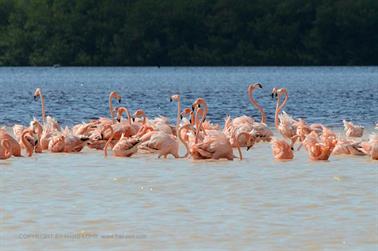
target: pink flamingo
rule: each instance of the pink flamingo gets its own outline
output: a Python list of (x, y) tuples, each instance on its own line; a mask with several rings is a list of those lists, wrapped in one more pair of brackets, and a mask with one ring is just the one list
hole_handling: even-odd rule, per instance
[(113, 91), (113, 92), (110, 93), (109, 98), (109, 111), (111, 115), (113, 125), (115, 123), (114, 114), (114, 112), (112, 102), (113, 99), (117, 99), (119, 104), (120, 103), (121, 103), (122, 98), (121, 97), (118, 93)]
[[(219, 159), (224, 158), (232, 161), (234, 157), (232, 147), (228, 139), (225, 134), (218, 130), (207, 130), (201, 126), (204, 121), (208, 110), (206, 106), (204, 111), (198, 107), (197, 100), (192, 107), (196, 108), (196, 125), (195, 138), (194, 143), (192, 142), (190, 147), (191, 149), (191, 154), (194, 159)], [(248, 133), (243, 132), (236, 136), (236, 146), (238, 149), (241, 160), (242, 156), (240, 149), (239, 141), (241, 136), (248, 136)], [(200, 136), (201, 129), (203, 132), (203, 136)], [(251, 143), (250, 148), (254, 143), (254, 139)], [(202, 114), (202, 118), (198, 119), (200, 114)]]
[(372, 160), (378, 160), (378, 134), (376, 133), (372, 133), (369, 137), (369, 141), (365, 142), (362, 142), (361, 145), (360, 150), (371, 157)]
[[(193, 104), (192, 105), (192, 110), (195, 111), (195, 118), (196, 132), (195, 143), (199, 143), (197, 142), (203, 140), (205, 136), (224, 136), (226, 137), (224, 133), (220, 130), (220, 126), (217, 124), (213, 124), (209, 122), (206, 118), (208, 111), (208, 106), (204, 98), (197, 98)], [(201, 108), (204, 107), (204, 109)]]
[(317, 133), (315, 132), (314, 131), (307, 135), (303, 143), (308, 153), (311, 160), (328, 160), (335, 147), (337, 143), (337, 139), (335, 133), (328, 129), (329, 128), (324, 128), (321, 136), (319, 137)]
[[(269, 142), (273, 134), (271, 130), (267, 127), (266, 122), (266, 115), (262, 107), (257, 102), (254, 98), (253, 94), (255, 90), (263, 88), (261, 83), (256, 83), (248, 85), (248, 97), (252, 105), (258, 109), (261, 114), (261, 122), (256, 122), (253, 118), (243, 115), (245, 116), (238, 117), (232, 120), (229, 116), (226, 119), (225, 125), (224, 132), (230, 139), (232, 145), (236, 147), (234, 139), (236, 135), (232, 135), (232, 132), (236, 133), (243, 132), (250, 132), (250, 135), (255, 137), (257, 142), (264, 141)], [(246, 146), (246, 138), (242, 137), (240, 143), (241, 146)]]
[(41, 135), (43, 128), (35, 118), (30, 123), (30, 127), (25, 127), (21, 125), (14, 125), (13, 128), (13, 132), (21, 148), (25, 148), (25, 146), (22, 140), (22, 134), (25, 130), (29, 132), (26, 136), (27, 141), (33, 146), (33, 148), (36, 153), (40, 153), (42, 152), (42, 148), (40, 143)]
[(136, 120), (140, 118), (143, 118), (142, 122), (142, 126), (146, 126), (151, 127), (156, 131), (159, 131), (164, 132), (167, 134), (171, 134), (173, 135), (174, 133), (171, 126), (170, 125), (168, 119), (165, 117), (160, 116), (150, 121), (149, 122), (145, 113), (142, 109), (140, 109), (136, 111), (133, 116), (135, 122)]
[(10, 158), (12, 155), (12, 151), (11, 146), (8, 140), (0, 140), (0, 159), (2, 159), (2, 160)]
[(367, 155), (362, 151), (360, 149), (361, 145), (361, 142), (357, 142), (350, 140), (345, 139), (341, 139), (340, 141), (339, 139), (332, 153), (334, 155), (339, 155), (343, 154), (348, 155)]
[(39, 96), (41, 98), (42, 114), (42, 116), (43, 124), (46, 125), (52, 129), (50, 130), (55, 130), (59, 131), (61, 130), (59, 125), (55, 119), (49, 116), (46, 117), (45, 110), (45, 98), (42, 94), (41, 88), (37, 88), (35, 91), (34, 96), (34, 100), (37, 101)]
[(42, 119), (43, 123), (46, 123), (45, 105), (45, 99), (40, 88), (37, 88), (35, 91), (34, 96), (34, 100), (37, 101), (39, 96), (41, 98), (42, 114)]
[[(114, 156), (123, 157), (130, 157), (138, 151), (138, 145), (140, 144), (140, 140), (136, 138), (127, 138), (122, 135), (120, 139), (114, 146), (112, 150)], [(104, 152), (105, 158), (107, 155), (107, 149), (110, 144), (111, 144), (114, 134), (113, 128), (109, 125), (105, 127), (111, 131), (111, 135), (106, 144), (104, 148)]]
[(122, 98), (117, 92), (113, 91), (109, 94), (108, 102), (109, 104), (109, 114), (110, 112), (111, 119), (107, 118), (101, 117), (97, 120), (94, 120), (93, 122), (104, 125), (113, 124), (115, 123), (115, 117), (114, 112), (115, 112), (113, 108), (113, 99), (119, 100), (118, 101), (118, 103), (121, 103)]
[[(277, 100), (275, 115), (275, 125), (276, 129), (280, 132), (283, 137), (291, 141), (291, 145), (292, 147), (295, 143), (296, 139), (296, 127), (297, 121), (296, 121), (284, 111), (281, 115), (280, 113), (286, 104), (288, 100), (288, 93), (286, 89), (287, 88), (276, 89), (278, 88), (273, 88), (272, 93), (272, 97), (276, 96)], [(282, 95), (286, 95), (282, 103), (280, 105), (280, 100)]]
[(302, 146), (305, 139), (307, 135), (314, 131), (315, 132), (319, 135), (320, 135), (322, 131), (325, 126), (321, 124), (314, 124), (308, 125), (303, 119), (299, 119), (296, 123), (296, 135), (295, 135), (291, 138), (292, 142), (292, 143), (291, 147), (295, 146), (293, 145), (296, 140), (299, 139), (299, 142), (301, 142), (297, 150), (299, 150)]
[(61, 134), (57, 135), (54, 135), (50, 138), (48, 146), (48, 150), (51, 152), (57, 153), (58, 152), (64, 152), (65, 144), (65, 139), (63, 135)]
[(177, 141), (175, 136), (171, 134), (168, 134), (162, 131), (157, 131), (151, 135), (149, 139), (149, 140), (143, 142), (139, 147), (139, 149), (148, 151), (152, 153), (158, 153), (158, 157), (159, 159), (162, 155), (165, 159), (170, 154), (174, 156), (175, 158), (179, 158), (178, 149), (179, 151), (179, 145)]
[(35, 146), (35, 144), (32, 144), (27, 138), (28, 135), (34, 139), (34, 134), (33, 130), (29, 129), (23, 132), (21, 138), (22, 142), (24, 145), (26, 149), (28, 157), (31, 157), (33, 153), (33, 150)]
[(345, 132), (347, 137), (362, 137), (363, 135), (364, 127), (359, 125), (355, 125), (351, 122), (347, 122), (346, 120), (343, 120), (344, 128)]
[[(194, 116), (194, 112), (190, 109), (192, 108), (186, 107), (188, 108), (184, 108), (182, 112), (180, 114), (180, 119), (182, 120), (179, 126), (179, 128), (187, 124), (194, 126), (195, 119)], [(188, 129), (184, 129), (182, 130), (181, 131), (181, 137), (186, 141), (188, 141), (189, 140)], [(189, 118), (188, 120), (186, 117), (187, 115)], [(178, 130), (177, 133), (178, 135)]]
[[(117, 110), (117, 120), (118, 122), (111, 125), (114, 133), (113, 138), (114, 140), (118, 140), (120, 139), (123, 134), (124, 136), (125, 137), (130, 137), (134, 135), (139, 131), (140, 127), (140, 125), (136, 123), (132, 123), (130, 114), (127, 108), (125, 107), (119, 107), (115, 110)], [(127, 113), (128, 119), (127, 121), (121, 121), (123, 111)], [(108, 134), (104, 134), (104, 139), (109, 139), (110, 135)]]
[[(202, 126), (201, 124), (203, 130), (207, 133), (211, 133), (211, 131), (215, 132), (215, 134), (218, 134), (220, 131), (220, 126), (217, 124), (213, 124), (209, 121), (206, 118), (206, 117), (208, 113), (208, 107), (207, 103), (204, 98), (197, 98), (192, 105), (192, 111), (194, 111), (198, 112), (198, 107), (199, 109), (200, 107), (203, 112), (202, 119), (201, 117)], [(205, 108), (203, 109), (202, 109), (202, 105)]]
[(181, 104), (180, 95), (172, 95), (170, 99), (170, 102), (175, 101), (177, 102), (177, 111), (176, 124), (175, 133), (176, 135), (179, 129), (181, 117)]
[[(0, 129), (0, 140), (6, 140), (8, 141), (11, 148), (12, 155), (16, 157), (20, 157), (21, 155), (21, 148), (18, 142), (11, 136), (8, 133), (5, 129), (1, 128)], [(21, 137), (22, 139), (22, 134)]]
[[(102, 150), (103, 150), (108, 140), (111, 136), (111, 132), (108, 133), (107, 131), (109, 131), (111, 126), (111, 124), (110, 124), (103, 126), (99, 127), (93, 132), (90, 134), (89, 138), (88, 147), (93, 149)], [(112, 140), (110, 143), (111, 147), (115, 145), (118, 141), (119, 140)], [(110, 135), (106, 137), (105, 136), (105, 135)]]
[(253, 94), (256, 89), (262, 89), (263, 87), (261, 83), (256, 83), (254, 84), (250, 84), (248, 87), (248, 95), (249, 99), (253, 106), (254, 106), (258, 109), (261, 114), (261, 123), (266, 124), (266, 114), (261, 105), (259, 105), (255, 99), (254, 100)]
[(293, 150), (292, 149), (290, 145), (284, 140), (280, 140), (275, 138), (274, 137), (271, 143), (272, 145), (272, 152), (275, 159), (280, 160), (290, 160), (294, 158)]
[(67, 153), (76, 152), (80, 152), (88, 142), (89, 138), (84, 136), (77, 136), (75, 135), (66, 127), (62, 134), (62, 135), (64, 138), (64, 147), (63, 151)]
[[(214, 160), (222, 159), (233, 160), (234, 158), (233, 149), (226, 136), (221, 134), (213, 136), (206, 136), (202, 142), (198, 142), (198, 133), (194, 129), (191, 124), (186, 124), (180, 128), (179, 133), (179, 139), (184, 145), (188, 153), (185, 156), (191, 155), (193, 159), (216, 159)], [(187, 130), (189, 129), (193, 131), (196, 135), (196, 141), (191, 143), (191, 144), (184, 140), (181, 136), (181, 131), (185, 129)], [(237, 144), (239, 155), (240, 160), (244, 159), (243, 158), (239, 145)], [(237, 138), (238, 138), (242, 135), (238, 135)]]

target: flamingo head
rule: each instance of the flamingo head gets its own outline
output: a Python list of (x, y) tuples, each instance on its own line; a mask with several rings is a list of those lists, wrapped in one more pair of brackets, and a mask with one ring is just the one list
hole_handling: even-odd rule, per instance
[(133, 120), (134, 122), (136, 118), (145, 117), (145, 113), (142, 109), (138, 109), (133, 115), (132, 121)]
[(113, 91), (114, 92), (111, 92), (109, 96), (111, 97), (109, 98), (114, 98), (118, 100), (119, 103), (121, 103), (122, 98), (121, 97), (118, 93)]
[(41, 89), (39, 88), (38, 87), (35, 91), (34, 96), (35, 97), (33, 97), (36, 102), (38, 100), (38, 96), (39, 98), (42, 94), (41, 93)]
[(178, 95), (172, 95), (170, 98), (170, 102), (177, 101), (181, 100), (180, 99), (180, 96)]
[(193, 111), (188, 107), (184, 108), (184, 109), (180, 114), (180, 119), (181, 119), (185, 116), (190, 114), (190, 116)]
[(248, 92), (254, 91), (253, 90), (258, 88), (262, 89), (263, 87), (261, 83), (257, 82), (257, 83), (250, 84), (248, 87)]
[(272, 96), (272, 100), (273, 98), (277, 98), (277, 95), (278, 89), (279, 88), (275, 87), (272, 89), (271, 98)]
[(197, 108), (201, 108), (201, 105), (207, 106), (207, 105), (206, 101), (202, 98), (197, 98), (193, 104), (192, 105), (192, 111), (193, 111)]

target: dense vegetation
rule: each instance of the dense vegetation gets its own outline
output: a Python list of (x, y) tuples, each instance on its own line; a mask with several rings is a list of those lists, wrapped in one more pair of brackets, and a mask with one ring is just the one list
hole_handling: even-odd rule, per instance
[(378, 0), (0, 0), (0, 65), (51, 65), (55, 64), (68, 65), (374, 65), (378, 64)]

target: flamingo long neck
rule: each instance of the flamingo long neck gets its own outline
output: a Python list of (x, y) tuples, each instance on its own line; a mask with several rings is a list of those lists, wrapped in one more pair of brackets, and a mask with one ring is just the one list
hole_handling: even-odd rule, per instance
[(199, 139), (200, 130), (202, 129), (205, 133), (205, 131), (202, 125), (204, 120), (205, 120), (206, 113), (205, 112), (199, 121), (199, 116), (198, 109), (197, 109), (195, 117), (196, 123), (196, 130), (195, 135), (196, 133), (195, 141), (196, 145), (198, 143)]
[(3, 147), (5, 151), (4, 150), (5, 156), (4, 154), (4, 159), (6, 159), (10, 158), (12, 154), (11, 147), (11, 146), (8, 140), (3, 140), (2, 139), (1, 144)]
[(112, 127), (110, 126), (109, 126), (105, 128), (105, 130), (108, 129), (110, 129), (111, 133), (111, 135), (107, 142), (106, 143), (104, 149), (104, 154), (106, 158), (107, 156), (107, 149), (112, 140), (114, 136), (114, 131)]
[(191, 125), (194, 126), (195, 122), (194, 112), (191, 112), (190, 115), (191, 121)]
[(144, 113), (143, 117), (143, 121), (142, 124), (145, 125), (146, 123), (146, 115)]
[(237, 135), (236, 140), (236, 145), (239, 153), (239, 157), (241, 161), (243, 158), (240, 146), (240, 137), (243, 135), (247, 136), (245, 137), (250, 137), (250, 135), (246, 132), (241, 132)]
[(181, 106), (181, 104), (180, 97), (179, 99), (178, 97), (178, 102), (177, 109), (178, 109), (177, 113), (176, 128), (176, 132), (178, 132), (180, 123)]
[(21, 140), (22, 142), (25, 146), (29, 157), (31, 157), (33, 152), (33, 147), (30, 142), (26, 139), (26, 135), (31, 132), (27, 130), (23, 132), (21, 136)]
[(201, 120), (204, 122), (206, 119), (206, 117), (208, 113), (208, 106), (206, 102), (204, 102), (205, 109), (204, 110), (203, 118)]
[(266, 114), (264, 110), (257, 102), (254, 98), (253, 95), (255, 89), (253, 87), (250, 91), (249, 89), (249, 99), (252, 104), (258, 109), (261, 114), (261, 121), (262, 123), (266, 123)]
[(38, 123), (36, 128), (38, 141), (38, 146), (39, 144), (41, 148), (42, 146), (41, 139), (43, 130), (42, 126)]
[(189, 128), (190, 125), (188, 123), (187, 125), (183, 126), (179, 129), (178, 134), (179, 140), (183, 143), (185, 147), (187, 152), (186, 153), (183, 157), (184, 158), (185, 158), (190, 154), (190, 150), (187, 142), (182, 138), (181, 133), (183, 129)]
[(128, 122), (131, 126), (132, 121), (131, 120), (131, 116), (129, 110), (125, 107), (121, 107), (123, 108), (119, 108), (118, 115), (118, 119), (121, 119), (123, 111), (124, 112), (126, 112), (128, 121)]
[(277, 99), (276, 109), (275, 116), (275, 126), (278, 130), (279, 123), (279, 119), (278, 116), (279, 114), (282, 110), (286, 104), (288, 99), (288, 95), (286, 91), (285, 93), (284, 92), (285, 96), (285, 97), (282, 103), (283, 104), (279, 104), (281, 97), (282, 94), (279, 95)]
[(109, 110), (112, 120), (113, 125), (115, 123), (114, 114), (112, 102), (112, 100), (114, 97), (114, 93), (111, 93), (109, 96)]
[(42, 114), (42, 119), (43, 123), (46, 123), (46, 119), (45, 108), (45, 99), (43, 95), (42, 94), (41, 92), (41, 98)]

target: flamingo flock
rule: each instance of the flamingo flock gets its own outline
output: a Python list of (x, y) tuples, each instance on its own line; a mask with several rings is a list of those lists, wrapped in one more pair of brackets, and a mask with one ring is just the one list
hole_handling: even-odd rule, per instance
[[(275, 87), (271, 93), (272, 98), (276, 103), (274, 126), (282, 137), (274, 137), (272, 130), (267, 126), (266, 114), (263, 108), (254, 97), (254, 92), (263, 89), (261, 82), (248, 85), (247, 92), (249, 101), (262, 115), (259, 121), (247, 115), (233, 118), (227, 115), (223, 129), (220, 125), (211, 123), (207, 118), (209, 108), (205, 99), (197, 98), (190, 107), (181, 108), (180, 94), (171, 96), (170, 101), (177, 102), (176, 124), (170, 124), (166, 117), (148, 118), (144, 110), (139, 109), (132, 114), (125, 106), (113, 107), (113, 100), (121, 104), (122, 97), (116, 92), (111, 92), (109, 96), (109, 118), (103, 117), (69, 127), (62, 128), (54, 118), (45, 115), (45, 98), (40, 87), (35, 90), (34, 97), (36, 101), (40, 98), (42, 110), (42, 122), (34, 118), (28, 126), (20, 125), (13, 125), (13, 136), (4, 128), (0, 128), (0, 159), (7, 159), (13, 156), (18, 157), (22, 156), (22, 150), (28, 157), (46, 152), (56, 153), (63, 152), (67, 153), (80, 152), (86, 147), (104, 152), (104, 157), (108, 156), (108, 150), (115, 157), (130, 157), (139, 153), (150, 153), (166, 159), (171, 154), (174, 158), (197, 159), (221, 159), (232, 160), (236, 158), (243, 159), (242, 148), (249, 150), (256, 144), (271, 144), (273, 157), (278, 160), (292, 160), (297, 152), (303, 147), (308, 154), (310, 160), (328, 160), (331, 155), (366, 155), (374, 160), (378, 160), (378, 133), (372, 133), (367, 141), (358, 140), (363, 136), (364, 128), (344, 120), (345, 136), (339, 136), (329, 128), (321, 124), (309, 124), (302, 119), (295, 119), (283, 110), (288, 101), (289, 97), (287, 89)], [(183, 156), (179, 156), (179, 148), (181, 144), (185, 147), (186, 152)], [(235, 147), (239, 156), (233, 155)]]

